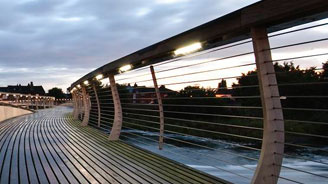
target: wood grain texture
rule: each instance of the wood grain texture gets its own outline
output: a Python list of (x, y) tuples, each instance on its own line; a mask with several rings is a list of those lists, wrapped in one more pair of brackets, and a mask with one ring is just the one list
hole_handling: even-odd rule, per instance
[(256, 27), (252, 29), (252, 33), (254, 52), (256, 60), (257, 71), (259, 82), (263, 112), (263, 138), (260, 158), (253, 179), (252, 183), (256, 184), (260, 184), (264, 183), (269, 184), (277, 184), (281, 168), (284, 150), (284, 121), (282, 109), (278, 87), (274, 68), (272, 60), (270, 46), (267, 34), (267, 31), (265, 27)]
[(86, 89), (86, 88), (84, 85), (82, 88), (82, 92), (83, 108), (83, 119), (81, 125), (83, 126), (87, 126), (89, 121), (90, 113), (90, 101), (87, 94)]
[(162, 99), (161, 95), (157, 82), (157, 80), (154, 68), (153, 66), (150, 66), (150, 69), (152, 77), (155, 90), (158, 104), (159, 112), (160, 127), (159, 138), (159, 148), (160, 150), (163, 149), (164, 135), (164, 120), (165, 122), (164, 116), (164, 112)]
[(123, 118), (122, 108), (119, 95), (116, 84), (115, 80), (114, 75), (109, 75), (109, 79), (111, 90), (114, 106), (114, 122), (109, 136), (109, 140), (118, 140), (120, 135), (122, 126)]
[(175, 183), (193, 183), (197, 184), (204, 183), (226, 183), (222, 180), (202, 173), (165, 158), (120, 141), (108, 141), (108, 135), (96, 129), (86, 126), (81, 126), (79, 120), (74, 120), (72, 116), (67, 114), (72, 108), (62, 106), (51, 109), (47, 109), (41, 110), (31, 115), (15, 118), (0, 124), (0, 183), (29, 183), (33, 184), (44, 183), (111, 183), (115, 184), (124, 183), (136, 184)]

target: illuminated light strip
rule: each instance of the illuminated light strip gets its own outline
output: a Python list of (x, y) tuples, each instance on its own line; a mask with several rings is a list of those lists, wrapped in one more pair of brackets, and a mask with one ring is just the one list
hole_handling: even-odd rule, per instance
[(98, 81), (99, 80), (103, 79), (104, 75), (103, 77), (103, 74), (100, 74), (95, 77)]
[(190, 45), (180, 48), (174, 51), (174, 55), (178, 56), (181, 55), (185, 55), (196, 51), (201, 49), (202, 48), (202, 44), (199, 42), (195, 43), (194, 43)]
[(125, 65), (119, 68), (119, 71), (122, 73), (132, 69), (132, 65), (128, 64), (129, 65)]

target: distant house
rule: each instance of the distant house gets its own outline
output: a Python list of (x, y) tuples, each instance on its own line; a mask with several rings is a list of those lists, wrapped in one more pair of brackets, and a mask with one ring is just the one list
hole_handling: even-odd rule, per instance
[(16, 93), (25, 94), (37, 95), (44, 96), (46, 94), (44, 88), (41, 86), (34, 86), (33, 83), (33, 81), (26, 86), (22, 86), (21, 84), (13, 85), (9, 85), (6, 87), (0, 87), (0, 92)]
[(222, 80), (218, 85), (218, 86), (215, 96), (217, 98), (231, 98), (231, 99), (233, 98), (231, 94), (231, 90), (228, 89), (227, 86), (226, 80), (222, 79)]
[[(151, 87), (141, 86), (134, 85), (133, 87), (129, 86), (127, 87), (130, 93), (131, 91), (132, 93), (132, 102), (134, 103), (153, 104), (157, 103), (157, 99), (156, 95), (155, 88)], [(159, 90), (162, 98), (165, 98), (177, 92), (167, 88), (163, 85), (159, 87)]]

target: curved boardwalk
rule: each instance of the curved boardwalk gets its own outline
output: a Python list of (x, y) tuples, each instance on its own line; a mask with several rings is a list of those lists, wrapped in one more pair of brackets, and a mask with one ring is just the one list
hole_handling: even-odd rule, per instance
[(107, 135), (93, 128), (79, 126), (79, 122), (73, 120), (70, 116), (66, 115), (71, 109), (67, 107), (56, 107), (58, 108), (41, 110), (34, 114), (16, 118), (0, 123), (0, 183), (33, 183), (31, 184), (43, 183), (143, 183), (222, 183), (222, 181), (213, 177), (201, 173), (154, 154), (148, 152), (120, 141), (111, 142), (107, 140)]

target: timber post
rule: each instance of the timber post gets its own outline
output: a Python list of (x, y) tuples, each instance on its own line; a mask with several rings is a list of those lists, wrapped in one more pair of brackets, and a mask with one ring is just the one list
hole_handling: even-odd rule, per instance
[(159, 149), (161, 150), (163, 149), (164, 125), (164, 111), (163, 106), (162, 99), (159, 88), (158, 87), (157, 81), (155, 73), (154, 68), (153, 66), (150, 66), (150, 69), (154, 85), (157, 98), (158, 105), (160, 118), (160, 124), (159, 141)]
[(81, 119), (82, 119), (83, 106), (82, 97), (79, 91), (78, 98), (78, 108), (79, 106), (78, 110), (79, 108), (78, 113), (78, 118)]
[(32, 98), (30, 93), (28, 96), (28, 104), (29, 108), (32, 108)]
[(39, 109), (38, 104), (39, 104), (38, 99), (39, 101), (39, 95), (37, 93), (35, 101), (36, 110), (38, 110)]
[(87, 126), (89, 121), (90, 110), (89, 103), (90, 105), (88, 97), (86, 90), (86, 87), (84, 86), (82, 86), (82, 90), (83, 106), (83, 110), (84, 114), (83, 119), (81, 125), (83, 126)]
[(46, 98), (45, 97), (42, 98), (43, 100), (42, 99), (43, 109), (46, 109)]
[(272, 60), (270, 46), (266, 28), (264, 27), (251, 28), (251, 33), (253, 41), (254, 53), (255, 54), (257, 71), (263, 112), (263, 136), (261, 153), (255, 173), (253, 178), (252, 183), (257, 184), (263, 183), (270, 184), (277, 184), (280, 172), (282, 163), (284, 148), (284, 124), (283, 115), (279, 92), (274, 67)]
[(73, 102), (73, 108), (74, 106), (73, 113), (73, 118), (77, 120), (78, 119), (79, 111), (79, 107), (78, 103), (79, 105), (78, 99), (79, 101), (77, 92), (74, 91), (72, 94)]
[(123, 118), (122, 109), (119, 95), (116, 84), (114, 75), (110, 73), (109, 77), (110, 85), (111, 89), (115, 112), (113, 125), (109, 136), (109, 140), (118, 140), (119, 138), (122, 126), (122, 122)]
[(81, 92), (80, 97), (80, 119), (83, 120), (84, 106), (83, 100), (83, 96)]

